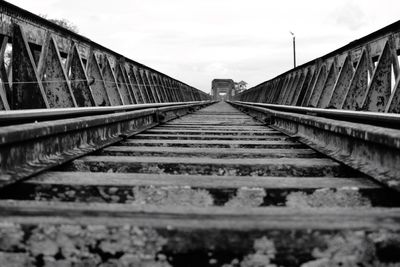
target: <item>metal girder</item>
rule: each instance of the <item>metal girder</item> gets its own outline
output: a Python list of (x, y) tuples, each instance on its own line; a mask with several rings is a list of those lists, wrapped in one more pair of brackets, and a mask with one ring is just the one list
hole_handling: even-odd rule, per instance
[(365, 89), (368, 83), (368, 64), (367, 57), (365, 49), (362, 53), (361, 57), (357, 64), (356, 69), (350, 81), (344, 101), (343, 105), (341, 107), (344, 109), (353, 110), (357, 110), (361, 108), (363, 99), (365, 94)]
[(50, 106), (46, 97), (45, 91), (36, 68), (35, 62), (25, 35), (20, 26), (14, 24), (13, 39), (12, 73), (13, 80), (12, 84), (11, 109), (21, 109), (44, 108), (49, 108)]
[(368, 87), (365, 97), (363, 101), (362, 110), (374, 111), (378, 111), (383, 112), (387, 104), (391, 94), (391, 64), (392, 66), (390, 50), (388, 42), (386, 42), (383, 50), (379, 58), (378, 62), (371, 79), (371, 82)]
[[(172, 98), (168, 99), (165, 92), (166, 88), (160, 81), (171, 80), (171, 84), (181, 84), (188, 88), (189, 86), (162, 73), (130, 59), (125, 58), (121, 55), (94, 42), (85, 37), (63, 28), (45, 19), (35, 15), (1, 0), (0, 7), (2, 25), (0, 32), (1, 49), (0, 58), (0, 110), (34, 108), (85, 107), (92, 106), (127, 105), (139, 103), (151, 103), (174, 102)], [(10, 44), (12, 39), (12, 58), (7, 52), (7, 64), (10, 59), (12, 72), (10, 76), (4, 65), (5, 59), (5, 47)], [(209, 95), (195, 89), (199, 94), (192, 94), (186, 100), (200, 101), (204, 99), (210, 99)], [(55, 70), (50, 70), (52, 65)], [(179, 101), (185, 101), (181, 97)]]
[(62, 63), (60, 55), (56, 44), (53, 37), (49, 34), (44, 45), (42, 46), (42, 50), (37, 69), (40, 80), (41, 79), (46, 96), (47, 99), (51, 108), (76, 107), (77, 105), (70, 83), (66, 81), (68, 81), (66, 72)]
[(137, 104), (140, 104), (145, 103), (144, 98), (140, 89), (140, 86), (135, 74), (133, 67), (128, 67), (127, 70), (127, 78), (130, 82), (132, 89), (134, 95), (136, 100)]
[(329, 102), (328, 107), (336, 108), (339, 109), (341, 108), (346, 95), (346, 90), (349, 86), (352, 77), (354, 73), (353, 67), (351, 65), (351, 61), (350, 56), (346, 56), (345, 60), (340, 70), (340, 72), (337, 80), (332, 91), (332, 95)]
[(108, 89), (108, 94), (110, 98), (112, 106), (113, 105), (124, 105), (123, 100), (120, 93), (112, 67), (109, 59), (107, 57), (103, 60), (104, 64), (103, 69), (103, 73), (104, 81)]
[(124, 104), (134, 104), (134, 99), (128, 83), (125, 78), (124, 69), (120, 63), (116, 63), (115, 68), (115, 77), (120, 93), (120, 94), (123, 99)]
[(96, 105), (97, 106), (110, 106), (111, 102), (107, 91), (107, 87), (105, 83), (105, 80), (102, 74), (101, 67), (100, 69), (99, 63), (93, 51), (91, 51), (89, 57), (89, 59), (87, 63), (87, 74), (89, 81), (89, 83), (92, 89), (93, 95)]
[[(247, 101), (312, 107), (384, 112), (390, 112), (399, 113), (398, 81), (400, 74), (399, 60), (397, 56), (400, 52), (400, 20), (390, 25), (321, 57), (306, 63), (284, 73), (279, 76), (247, 90), (235, 96), (234, 99), (240, 101)], [(307, 70), (313, 71), (309, 77), (304, 77)], [(281, 83), (278, 88), (271, 86), (277, 83)]]
[(88, 80), (84, 66), (77, 47), (75, 44), (73, 44), (67, 60), (67, 72), (69, 75), (69, 79), (71, 83), (72, 92), (73, 92), (76, 102), (79, 107), (92, 106), (96, 105)]
[(320, 68), (318, 72), (317, 78), (312, 90), (311, 96), (307, 105), (308, 106), (313, 107), (317, 107), (318, 101), (320, 97), (326, 80), (327, 72), (327, 67), (324, 63)]
[(325, 83), (322, 90), (321, 95), (318, 101), (317, 106), (319, 108), (326, 108), (329, 103), (335, 83), (337, 74), (335, 61), (333, 61), (328, 72)]
[(5, 69), (4, 61), (4, 57), (9, 38), (6, 36), (0, 36), (0, 41), (1, 45), (0, 52), (0, 78), (3, 82), (4, 83), (0, 83), (0, 110), (9, 110), (10, 108), (9, 101), (8, 103), (7, 95), (9, 95), (8, 99), (12, 98), (10, 97), (11, 93), (10, 86), (6, 68)]

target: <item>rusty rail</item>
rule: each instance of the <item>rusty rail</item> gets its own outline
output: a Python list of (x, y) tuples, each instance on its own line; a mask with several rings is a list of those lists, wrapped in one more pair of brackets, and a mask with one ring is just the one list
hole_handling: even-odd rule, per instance
[[(320, 133), (319, 139), (337, 141), (335, 132), (352, 129), (353, 133), (342, 132), (344, 145), (348, 145), (352, 134), (355, 142), (365, 137), (357, 135), (366, 129), (366, 139), (379, 139), (378, 132), (358, 124), (358, 132), (350, 127), (357, 124), (269, 109), (272, 115), (263, 107), (240, 103), (235, 104), (263, 122), (258, 122), (225, 102), (218, 102), (190, 114), (146, 130), (100, 150), (19, 182), (0, 189), (0, 256), (16, 266), (82, 265), (99, 266), (172, 266), (176, 267), (257, 266), (398, 266), (400, 243), (400, 200), (398, 192), (376, 182), (368, 176), (350, 168), (302, 144), (304, 133)], [(90, 146), (89, 138), (98, 144), (105, 144), (109, 137), (118, 140), (118, 133), (130, 134), (128, 125), (134, 125), (138, 131), (154, 123), (156, 118), (165, 120), (200, 106), (186, 105), (146, 109), (44, 123), (15, 126), (20, 132), (5, 137), (11, 144), (12, 138), (24, 140), (23, 135), (33, 139), (36, 147), (45, 150), (46, 142), (39, 142), (46, 130), (63, 147), (67, 147), (69, 138), (82, 144), (79, 148), (66, 151), (71, 155)], [(285, 134), (276, 126), (299, 127), (298, 139)], [(97, 121), (104, 124), (104, 118), (108, 120), (108, 126), (96, 125)], [(41, 163), (31, 160), (28, 168)], [(56, 161), (58, 153), (46, 158)], [(266, 126), (265, 119), (277, 122)], [(28, 141), (26, 145), (25, 151), (30, 154)], [(63, 127), (67, 127), (68, 133), (64, 135)], [(297, 114), (302, 120), (294, 119)]]
[[(202, 102), (182, 103), (172, 105), (154, 104), (149, 107), (136, 110), (120, 110), (124, 112), (101, 113), (95, 116), (90, 109), (84, 114), (67, 119), (52, 117), (46, 114), (54, 120), (6, 126), (0, 128), (0, 160), (1, 164), (0, 175), (0, 187), (20, 180), (102, 148), (106, 146), (117, 142), (163, 122), (185, 115), (211, 103), (207, 101)], [(60, 115), (56, 109), (56, 115)]]
[(6, 110), (50, 108), (89, 107), (111, 106), (152, 103), (202, 101), (210, 99), (209, 95), (195, 88), (168, 76), (160, 72), (125, 57), (92, 41), (85, 37), (70, 31), (18, 7), (0, 0), (0, 19), (2, 26), (0, 30), (0, 110)]
[[(230, 103), (259, 120), (268, 124), (268, 126), (281, 131), (322, 153), (335, 159), (374, 178), (378, 181), (400, 191), (400, 183), (399, 179), (400, 171), (400, 130), (387, 127), (391, 120), (397, 123), (393, 125), (398, 128), (399, 116), (386, 115), (377, 113), (373, 114), (368, 114), (363, 117), (347, 111), (326, 111), (322, 109), (310, 109), (314, 111), (312, 112), (307, 108), (289, 108), (285, 109), (278, 105), (272, 105), (255, 103), (235, 102)], [(368, 123), (371, 118), (376, 122), (380, 117), (382, 122), (386, 122), (386, 127), (378, 126)]]
[(113, 113), (147, 109), (152, 108), (157, 108), (193, 104), (205, 104), (209, 101), (194, 101), (192, 102), (183, 102), (161, 103), (141, 104), (123, 105), (119, 106), (97, 107), (87, 107), (69, 108), (47, 109), (14, 110), (10, 111), (0, 111), (0, 126), (13, 125), (25, 123), (44, 121), (56, 120), (79, 117), (109, 114)]
[(400, 20), (392, 24), (323, 56), (292, 69), (270, 80), (266, 81), (235, 96), (234, 100), (249, 102), (257, 102), (282, 105), (362, 111), (400, 113), (400, 74), (398, 58), (400, 51)]

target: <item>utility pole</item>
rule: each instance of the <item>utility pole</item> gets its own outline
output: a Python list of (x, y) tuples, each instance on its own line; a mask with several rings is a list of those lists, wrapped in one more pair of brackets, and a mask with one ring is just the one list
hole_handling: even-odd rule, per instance
[(296, 55), (295, 40), (295, 35), (294, 33), (290, 31), (290, 32), (293, 37), (293, 55), (294, 65), (294, 69), (296, 66)]

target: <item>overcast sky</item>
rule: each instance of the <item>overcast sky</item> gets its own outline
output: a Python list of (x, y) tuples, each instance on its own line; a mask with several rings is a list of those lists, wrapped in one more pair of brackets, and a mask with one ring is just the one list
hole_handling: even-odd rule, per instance
[(297, 52), (297, 63), (301, 64), (327, 53), (365, 35), (396, 21), (399, 20), (400, 0), (334, 0), (328, 1), (314, 0), (170, 0), (39, 0), (9, 0), (14, 4), (37, 14), (47, 14), (49, 18), (66, 18), (75, 24), (81, 34), (127, 57), (147, 65), (204, 91), (210, 92), (212, 78), (231, 78), (237, 81), (244, 80), (251, 86), (272, 78), (289, 69), (293, 66), (291, 30), (296, 34)]

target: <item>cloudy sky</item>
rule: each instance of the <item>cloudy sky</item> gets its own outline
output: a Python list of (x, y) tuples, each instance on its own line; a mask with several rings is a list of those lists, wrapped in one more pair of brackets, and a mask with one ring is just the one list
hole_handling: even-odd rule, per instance
[(291, 30), (296, 34), (297, 60), (299, 65), (329, 52), (352, 41), (400, 19), (399, 12), (400, 0), (334, 0), (329, 1), (313, 0), (139, 0), (39, 0), (8, 0), (12, 3), (37, 14), (46, 14), (51, 18), (65, 18), (77, 25), (81, 34), (115, 51), (207, 92), (210, 92), (212, 78), (231, 78), (237, 81), (243, 80), (252, 86), (278, 75), (293, 66)]

